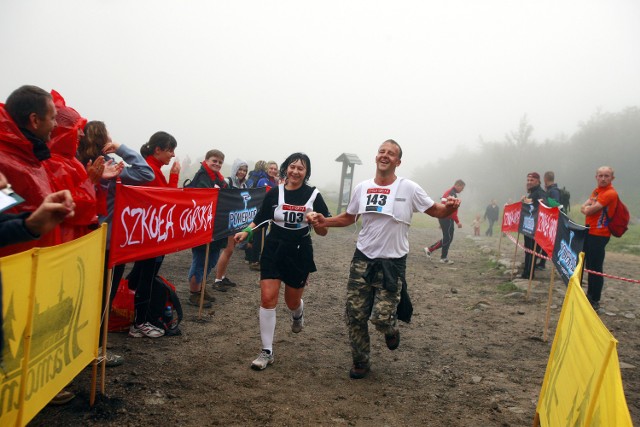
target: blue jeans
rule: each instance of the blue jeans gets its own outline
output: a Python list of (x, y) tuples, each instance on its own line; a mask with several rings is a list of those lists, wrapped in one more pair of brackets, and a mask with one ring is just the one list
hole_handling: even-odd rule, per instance
[[(201, 245), (191, 249), (192, 253), (192, 261), (188, 276), (188, 280), (195, 276), (196, 281), (199, 285), (203, 279), (206, 250), (207, 245)], [(213, 244), (210, 244), (209, 257), (207, 267), (207, 277), (218, 261), (220, 249)]]

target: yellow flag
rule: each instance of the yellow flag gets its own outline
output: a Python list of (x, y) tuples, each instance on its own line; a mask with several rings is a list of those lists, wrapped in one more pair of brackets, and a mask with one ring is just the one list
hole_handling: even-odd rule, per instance
[(550, 355), (537, 407), (541, 426), (632, 426), (631, 420), (623, 390), (616, 348), (617, 342), (592, 308), (580, 285), (580, 278), (584, 256), (583, 252), (569, 282)]
[(1, 381), (2, 411), (0, 415), (0, 425), (11, 425), (11, 419), (21, 406), (23, 412), (17, 418), (19, 424), (26, 424), (62, 389), (97, 356), (103, 279), (105, 240), (105, 227), (88, 235), (63, 245), (32, 250), (25, 259), (21, 254), (0, 260), (3, 282), (3, 294), (4, 332), (8, 345), (3, 355), (7, 374)]

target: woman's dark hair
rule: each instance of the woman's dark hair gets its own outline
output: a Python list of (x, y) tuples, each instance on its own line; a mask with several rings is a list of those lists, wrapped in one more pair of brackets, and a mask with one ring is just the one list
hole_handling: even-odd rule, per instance
[(101, 121), (89, 121), (84, 128), (84, 136), (80, 139), (76, 157), (85, 166), (90, 160), (93, 161), (102, 155), (102, 149), (109, 140), (109, 135), (105, 124)]
[(280, 167), (280, 178), (285, 179), (287, 170), (289, 165), (299, 160), (305, 165), (306, 169), (306, 174), (304, 179), (304, 183), (307, 183), (311, 175), (311, 163), (309, 158), (306, 154), (299, 152), (294, 153), (287, 157)]
[(174, 150), (177, 146), (177, 142), (175, 138), (171, 135), (167, 133), (162, 131), (158, 131), (152, 135), (148, 142), (142, 145), (140, 152), (143, 157), (147, 157), (154, 154), (156, 148), (160, 148), (162, 150)]

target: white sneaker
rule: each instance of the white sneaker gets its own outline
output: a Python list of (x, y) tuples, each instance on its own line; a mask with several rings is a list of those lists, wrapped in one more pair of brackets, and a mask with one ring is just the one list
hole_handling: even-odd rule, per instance
[(424, 250), (425, 253), (428, 258), (431, 258), (431, 252), (428, 247), (425, 247)]
[(145, 324), (140, 325), (132, 324), (129, 331), (129, 337), (140, 338), (145, 336), (151, 338), (157, 338), (163, 336), (165, 333), (164, 329), (159, 328), (155, 326), (148, 322), (143, 323)]
[(303, 312), (299, 318), (295, 318), (291, 312), (291, 319), (292, 323), (291, 328), (292, 332), (297, 333), (301, 332), (304, 326), (304, 310)]
[(274, 357), (273, 352), (268, 351), (270, 350), (263, 349), (257, 358), (251, 363), (251, 368), (255, 370), (263, 370), (269, 365), (274, 363)]
[(444, 259), (440, 259), (440, 263), (447, 264), (453, 264), (453, 261), (448, 260), (447, 258), (442, 258)]

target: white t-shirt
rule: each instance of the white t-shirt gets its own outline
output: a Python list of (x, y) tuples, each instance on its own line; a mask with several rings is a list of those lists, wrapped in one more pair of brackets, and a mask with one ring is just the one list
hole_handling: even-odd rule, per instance
[(352, 215), (362, 215), (362, 229), (358, 235), (357, 248), (368, 258), (396, 259), (406, 255), (409, 251), (408, 233), (413, 212), (423, 212), (433, 206), (434, 202), (420, 186), (411, 180), (398, 177), (390, 186), (377, 186), (373, 179), (359, 183), (354, 190), (346, 212)]

